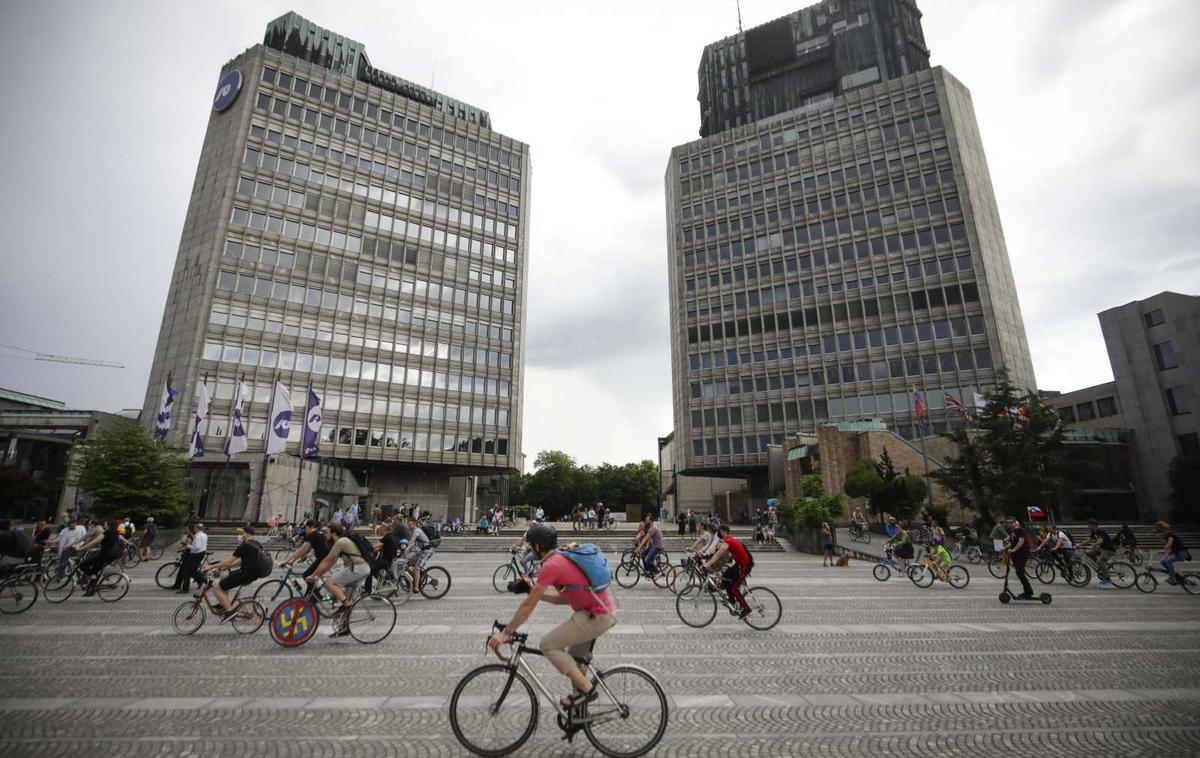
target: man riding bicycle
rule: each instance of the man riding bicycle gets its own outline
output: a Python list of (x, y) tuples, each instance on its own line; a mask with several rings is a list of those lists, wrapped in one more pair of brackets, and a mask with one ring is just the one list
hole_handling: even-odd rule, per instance
[(722, 524), (717, 529), (719, 540), (715, 553), (703, 566), (711, 571), (727, 553), (733, 561), (725, 571), (723, 576), (729, 598), (741, 608), (738, 618), (745, 618), (751, 611), (741, 591), (741, 587), (752, 570), (754, 563), (749, 551), (740, 540), (733, 537), (727, 524)]
[(903, 571), (908, 560), (914, 557), (914, 549), (911, 535), (908, 530), (906, 522), (897, 522), (895, 535), (885, 542), (885, 549), (890, 545), (893, 549), (893, 554), (899, 568)]
[(214, 564), (206, 564), (201, 570), (206, 571), (212, 570), (221, 571), (228, 570), (228, 574), (213, 587), (213, 592), (220, 603), (225, 615), (233, 611), (233, 604), (228, 592), (234, 588), (249, 585), (260, 578), (261, 553), (262, 548), (254, 538), (255, 531), (252, 527), (247, 526), (239, 529), (239, 544), (229, 558)]
[(1113, 557), (1115, 553), (1114, 541), (1107, 531), (1101, 528), (1095, 519), (1088, 521), (1090, 533), (1090, 541), (1081, 546), (1087, 548), (1086, 555), (1096, 561), (1100, 586), (1114, 586), (1107, 573), (1107, 564)]
[(1055, 525), (1051, 525), (1045, 537), (1038, 545), (1037, 550), (1049, 549), (1055, 564), (1065, 576), (1068, 571), (1068, 564), (1074, 555), (1074, 544), (1065, 531)]
[(107, 564), (116, 560), (120, 556), (124, 540), (119, 534), (116, 521), (108, 521), (107, 526), (102, 533), (86, 542), (78, 549), (83, 552), (97, 547), (95, 552), (80, 562), (79, 567), (81, 574), (86, 580), (85, 597), (95, 593), (96, 583), (103, 569)]
[[(347, 592), (370, 575), (369, 556), (365, 556), (354, 540), (350, 538), (342, 524), (332, 523), (326, 527), (326, 537), (332, 544), (327, 555), (319, 563), (313, 573), (305, 578), (306, 583), (314, 584), (324, 576), (324, 585), (334, 599), (343, 606), (331, 637), (341, 637), (349, 634), (348, 616), (344, 611), (350, 604), (350, 596)], [(340, 557), (343, 568), (327, 576), (326, 575)]]
[[(570, 606), (573, 612), (570, 618), (542, 637), (539, 647), (542, 653), (574, 686), (574, 692), (559, 703), (565, 708), (571, 709), (593, 700), (596, 695), (584, 670), (576, 663), (576, 659), (587, 659), (594, 642), (616, 624), (615, 609), (605, 589), (597, 591), (578, 588), (591, 586), (587, 574), (569, 558), (557, 552), (557, 532), (551, 527), (540, 525), (529, 528), (527, 538), (533, 552), (543, 563), (535, 585), (503, 630), (493, 635), (487, 644), (494, 651), (507, 642), (531, 614), (539, 602)], [(556, 593), (547, 592), (553, 586)]]
[(303, 573), (303, 578), (307, 579), (315, 571), (318, 564), (325, 558), (329, 551), (329, 543), (325, 533), (319, 528), (319, 524), (314, 520), (309, 519), (305, 523), (303, 529), (304, 534), (303, 541), (280, 566), (287, 567), (292, 565), (299, 559), (311, 552), (314, 557), (313, 561)]
[(655, 521), (655, 516), (648, 512), (643, 520), (644, 531), (635, 549), (642, 557), (644, 571), (648, 577), (652, 577), (656, 575), (655, 557), (663, 548), (661, 529)]
[(422, 571), (433, 558), (435, 551), (431, 540), (415, 518), (410, 517), (408, 524), (411, 535), (408, 556), (413, 566), (413, 587), (419, 591)]

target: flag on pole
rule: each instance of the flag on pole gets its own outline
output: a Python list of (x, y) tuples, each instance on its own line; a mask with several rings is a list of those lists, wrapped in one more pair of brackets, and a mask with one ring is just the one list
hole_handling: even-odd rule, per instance
[(965, 422), (970, 422), (972, 419), (970, 412), (955, 398), (951, 394), (947, 393), (945, 395), (945, 402), (948, 407), (957, 411), (962, 417)]
[(1046, 516), (1043, 510), (1037, 506), (1029, 506), (1027, 509), (1027, 514), (1029, 519), (1044, 519)]
[(985, 397), (976, 392), (972, 392), (973, 398), (973, 404), (976, 409), (982, 409), (986, 408), (987, 402)]
[(292, 403), (289, 390), (280, 382), (276, 382), (268, 421), (269, 425), (265, 450), (267, 454), (280, 452), (284, 451), (289, 434), (292, 414)]
[(319, 453), (319, 438), (322, 418), (321, 407), (321, 400), (310, 387), (308, 395), (305, 417), (305, 425), (303, 430), (301, 446), (301, 459), (315, 458)]
[(239, 383), (233, 411), (230, 433), (225, 446), (225, 455), (230, 456), (245, 452), (248, 448), (248, 440), (243, 419), (244, 404), (249, 398), (249, 390), (244, 383)]
[(169, 386), (169, 380), (164, 380), (160, 404), (160, 408), (155, 420), (154, 435), (155, 439), (161, 440), (165, 440), (170, 429), (173, 404), (178, 393), (177, 391)]
[(917, 428), (921, 435), (925, 436), (928, 426), (925, 418), (926, 406), (925, 401), (921, 393), (914, 387), (913, 390), (913, 403), (915, 411), (916, 423)]
[(207, 415), (210, 403), (210, 396), (205, 383), (201, 382), (197, 387), (197, 402), (188, 458), (204, 457), (204, 447), (201, 426)]

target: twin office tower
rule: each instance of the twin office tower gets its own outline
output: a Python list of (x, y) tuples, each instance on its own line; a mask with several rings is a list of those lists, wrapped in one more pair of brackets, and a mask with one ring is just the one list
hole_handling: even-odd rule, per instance
[[(529, 147), (493, 131), (487, 112), (376, 69), (360, 44), (290, 13), (270, 23), (264, 40), (225, 65), (211, 114), (143, 407), (153, 414), (168, 372), (181, 392), (175, 418), (190, 418), (197, 382), (214, 390), (205, 436), (223, 439), (239, 377), (255, 389), (247, 413), (251, 450), (263, 440), (270, 389), (277, 375), (291, 387), (312, 386), (325, 402), (320, 451), (326, 470), (305, 495), (322, 504), (356, 496), (367, 505), (417, 501), (437, 512), (468, 516), (470, 500), (452, 482), (520, 469), (529, 191)], [(1033, 386), (1033, 373), (1000, 225), (968, 91), (942, 69), (930, 69), (916, 5), (910, 0), (830, 0), (705, 47), (700, 68), (701, 139), (673, 149), (666, 177), (677, 472), (751, 472), (765, 468), (767, 446), (827, 419), (880, 417), (904, 431), (913, 423), (907, 399), (913, 385), (925, 390), (936, 430), (943, 393), (968, 398), (1004, 365), (1019, 385)], [(218, 506), (238, 519), (258, 505), (250, 498)], [(247, 466), (246, 492), (263, 474)]]

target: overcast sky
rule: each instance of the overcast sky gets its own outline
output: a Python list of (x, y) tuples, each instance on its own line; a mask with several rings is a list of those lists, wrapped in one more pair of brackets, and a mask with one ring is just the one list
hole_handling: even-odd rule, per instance
[[(5, 2), (0, 9), (0, 173), (1, 343), (45, 352), (121, 361), (123, 371), (0, 358), (0, 386), (60, 399), (75, 407), (109, 410), (140, 406), (220, 65), (262, 39), (266, 22), (289, 10), (364, 43), (374, 65), (490, 111), (495, 129), (532, 145), (532, 185), (524, 452), (561, 448), (587, 464), (656, 457), (656, 437), (672, 430), (663, 177), (671, 147), (698, 138), (697, 66), (703, 45), (737, 31), (735, 0), (660, 2), (264, 2)], [(1193, 0), (969, 0), (919, 0), (932, 57), (972, 90), (1041, 388), (1067, 390), (1112, 380), (1096, 312), (1167, 289), (1200, 295), (1200, 46), (1200, 3)], [(806, 0), (742, 0), (746, 28), (803, 7)]]

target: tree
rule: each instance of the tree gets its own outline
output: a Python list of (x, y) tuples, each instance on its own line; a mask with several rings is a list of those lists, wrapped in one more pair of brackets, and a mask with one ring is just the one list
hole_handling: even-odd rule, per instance
[(1200, 455), (1194, 454), (1188, 455), (1180, 454), (1173, 459), (1167, 468), (1167, 476), (1171, 489), (1171, 495), (1173, 506), (1173, 517), (1176, 521), (1193, 523), (1200, 520)]
[(935, 480), (951, 491), (963, 506), (975, 509), (981, 526), (994, 523), (996, 514), (1021, 515), (1029, 505), (1047, 506), (1069, 504), (1078, 492), (1078, 473), (1068, 459), (1063, 441), (1065, 428), (1056, 412), (1044, 404), (1032, 389), (1021, 394), (1009, 380), (1006, 372), (999, 371), (995, 388), (987, 394), (985, 407), (979, 410), (975, 430), (960, 429), (944, 436), (958, 444), (959, 456), (946, 460), (946, 468), (932, 474)]
[[(523, 500), (533, 507), (542, 507), (549, 518), (558, 518), (568, 515), (576, 503), (590, 505), (598, 501), (612, 509), (621, 510), (625, 504), (638, 504), (644, 511), (656, 506), (659, 483), (658, 466), (650, 460), (620, 465), (604, 463), (597, 467), (586, 465), (580, 467), (571, 456), (561, 451), (542, 451), (535, 460), (533, 473), (522, 477), (520, 491)], [(514, 482), (513, 498), (518, 491)]]
[(877, 514), (889, 513), (901, 520), (909, 520), (928, 494), (925, 482), (919, 477), (910, 474), (907, 468), (902, 475), (895, 468), (889, 453), (884, 447), (879, 461), (865, 459), (857, 462), (847, 474), (843, 489), (850, 497), (864, 497), (868, 499), (869, 510)]
[(863, 459), (854, 464), (846, 475), (843, 489), (847, 495), (853, 498), (867, 498), (869, 507), (871, 507), (871, 499), (883, 488), (883, 481), (879, 474), (878, 467), (875, 461), (868, 459)]
[(846, 513), (846, 498), (841, 494), (830, 496), (825, 494), (820, 474), (811, 474), (801, 477), (801, 497), (785, 504), (780, 512), (780, 521), (787, 527), (799, 526), (809, 528), (819, 527), (822, 522), (833, 522)]
[(103, 429), (95, 440), (77, 444), (77, 467), (72, 483), (93, 497), (92, 513), (101, 518), (128, 516), (139, 524), (152, 515), (161, 526), (179, 523), (186, 517), (189, 500), (189, 491), (184, 472), (184, 461), (176, 454), (154, 440), (144, 428), (132, 421), (120, 420)]

